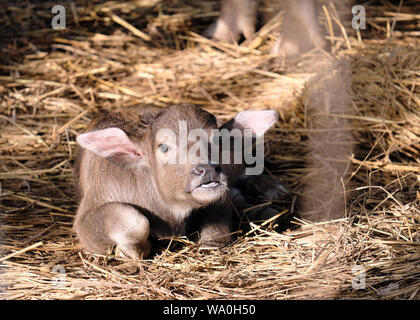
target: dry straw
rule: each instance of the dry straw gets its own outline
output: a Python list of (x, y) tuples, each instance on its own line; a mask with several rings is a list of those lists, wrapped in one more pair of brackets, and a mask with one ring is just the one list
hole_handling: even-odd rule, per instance
[[(281, 233), (273, 232), (273, 223), (252, 224), (250, 231), (222, 250), (202, 250), (185, 238), (176, 238), (157, 243), (155, 255), (141, 262), (126, 261), (114, 257), (90, 255), (80, 249), (71, 228), (76, 206), (72, 185), (72, 164), (75, 154), (75, 136), (84, 130), (95, 112), (143, 103), (161, 106), (181, 102), (196, 103), (225, 120), (243, 109), (277, 109), (280, 114), (280, 122), (267, 136), (267, 159), (276, 164), (270, 172), (292, 191), (295, 203), (299, 203), (310, 171), (305, 165), (310, 131), (301, 95), (305, 84), (314, 74), (308, 66), (314, 63), (314, 52), (310, 52), (293, 63), (286, 64), (270, 52), (276, 36), (264, 29), (251, 40), (240, 46), (217, 43), (199, 36), (217, 15), (218, 1), (179, 1), (162, 5), (162, 1), (92, 1), (87, 5), (77, 2), (67, 21), (72, 27), (62, 31), (52, 31), (49, 24), (51, 17), (49, 3), (30, 5), (23, 0), (1, 6), (0, 24), (4, 25), (0, 55), (0, 298), (7, 299), (281, 299), (322, 298), (418, 299), (420, 295), (419, 205), (420, 137), (420, 52), (418, 39), (419, 5), (415, 0), (397, 8), (383, 0), (380, 5), (367, 7), (368, 29), (358, 33), (342, 24), (334, 7), (326, 4), (320, 20), (327, 26), (333, 57), (344, 56), (352, 61), (351, 102), (354, 114), (346, 116), (356, 141), (348, 179), (344, 181), (346, 218), (316, 223), (293, 219), (293, 227)], [(355, 266), (364, 267), (365, 288), (354, 287)]]

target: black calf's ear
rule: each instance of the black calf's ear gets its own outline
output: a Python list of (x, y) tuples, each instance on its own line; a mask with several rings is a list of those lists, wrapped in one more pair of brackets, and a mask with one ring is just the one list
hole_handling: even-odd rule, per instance
[(247, 110), (239, 113), (233, 118), (221, 126), (220, 129), (226, 129), (230, 130), (234, 129), (238, 129), (242, 130), (249, 129), (257, 136), (262, 135), (276, 123), (278, 119), (278, 113), (273, 110), (264, 110), (260, 111), (252, 110)]

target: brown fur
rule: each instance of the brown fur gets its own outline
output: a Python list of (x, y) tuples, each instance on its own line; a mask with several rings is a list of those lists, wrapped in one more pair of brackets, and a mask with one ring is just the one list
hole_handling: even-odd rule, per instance
[[(81, 150), (75, 168), (75, 174), (78, 193), (81, 199), (74, 226), (83, 246), (90, 251), (98, 253), (104, 253), (105, 248), (111, 244), (116, 244), (107, 235), (109, 226), (104, 225), (103, 214), (99, 208), (107, 206), (105, 211), (126, 209), (117, 207), (109, 208), (109, 203), (128, 204), (134, 207), (151, 221), (157, 222), (150, 225), (150, 232), (156, 236), (166, 236), (185, 232), (185, 217), (194, 209), (209, 205), (186, 195), (176, 197), (178, 190), (183, 190), (190, 171), (194, 164), (180, 165), (157, 165), (154, 160), (155, 146), (154, 135), (160, 127), (165, 126), (175, 130), (179, 119), (186, 119), (189, 127), (211, 127), (216, 128), (216, 122), (214, 116), (192, 105), (178, 105), (166, 109), (157, 114), (152, 124), (147, 124), (136, 111), (116, 111), (105, 114), (92, 121), (89, 130), (94, 130), (116, 127), (121, 129), (134, 141), (140, 145), (145, 161), (144, 165), (131, 167), (125, 164), (124, 160), (119, 156), (105, 159), (87, 150)], [(229, 207), (221, 214), (229, 221)], [(114, 215), (119, 216), (116, 211)], [(131, 256), (130, 252), (125, 254)]]
[[(161, 141), (157, 134), (163, 128), (178, 132), (179, 120), (185, 120), (189, 131), (198, 128), (206, 130), (217, 129), (217, 122), (213, 115), (193, 105), (181, 104), (158, 110), (141, 106), (130, 110), (110, 112), (100, 116), (92, 121), (87, 133), (78, 137), (78, 141), (87, 149), (80, 150), (75, 169), (75, 182), (80, 201), (74, 224), (74, 228), (83, 246), (92, 253), (105, 253), (109, 245), (117, 245), (123, 255), (133, 258), (139, 258), (150, 253), (149, 235), (156, 237), (198, 232), (203, 242), (213, 245), (225, 244), (230, 241), (230, 230), (231, 206), (227, 200), (228, 182), (227, 174), (231, 174), (231, 179), (235, 179), (243, 169), (243, 165), (219, 165), (211, 162), (166, 164), (156, 160), (160, 144), (167, 143), (171, 150), (178, 150), (168, 142)], [(104, 151), (119, 150), (115, 153), (103, 153), (95, 147), (103, 143), (107, 148), (114, 141), (128, 145), (129, 149), (103, 149)], [(204, 189), (200, 186), (213, 181), (220, 182), (218, 187)], [(267, 128), (273, 124), (274, 117), (266, 114)], [(226, 126), (230, 128), (234, 127), (235, 121), (231, 120)], [(205, 174), (201, 175), (197, 174), (197, 168), (204, 169)], [(106, 136), (105, 131), (112, 132), (113, 136)], [(113, 140), (116, 135), (122, 139)]]

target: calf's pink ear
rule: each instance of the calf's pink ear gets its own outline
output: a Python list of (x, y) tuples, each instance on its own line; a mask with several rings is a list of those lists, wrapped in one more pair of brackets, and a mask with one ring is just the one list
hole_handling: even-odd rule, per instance
[(262, 111), (254, 110), (246, 110), (238, 113), (233, 119), (232, 128), (246, 129), (250, 129), (258, 136), (263, 134), (269, 129), (277, 122), (278, 118), (278, 113), (273, 110), (260, 110)]
[(130, 139), (124, 131), (118, 128), (113, 127), (109, 128), (93, 131), (82, 134), (77, 137), (77, 142), (84, 148), (91, 151), (104, 158), (123, 155), (124, 157), (134, 161), (142, 159), (143, 157), (139, 147), (134, 143)]

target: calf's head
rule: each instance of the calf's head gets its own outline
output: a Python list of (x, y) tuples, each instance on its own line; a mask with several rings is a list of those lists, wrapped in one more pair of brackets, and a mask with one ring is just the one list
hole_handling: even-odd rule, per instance
[[(225, 168), (236, 165), (225, 164), (221, 165), (220, 158), (211, 153), (215, 133), (219, 132), (216, 119), (213, 115), (194, 105), (183, 104), (173, 106), (163, 109), (146, 122), (140, 112), (131, 112), (125, 111), (109, 113), (93, 121), (89, 132), (79, 135), (77, 141), (82, 147), (126, 170), (131, 170), (133, 175), (141, 177), (148, 175), (153, 186), (141, 186), (145, 188), (154, 188), (161, 198), (168, 204), (180, 204), (190, 209), (202, 207), (221, 198), (228, 191), (228, 177), (229, 171)], [(273, 111), (244, 111), (220, 127), (229, 130), (237, 129), (240, 134), (249, 129), (257, 135), (263, 133), (274, 124), (277, 119), (277, 113)], [(144, 192), (145, 190), (133, 190), (133, 192)], [(96, 174), (107, 174), (104, 172)]]

